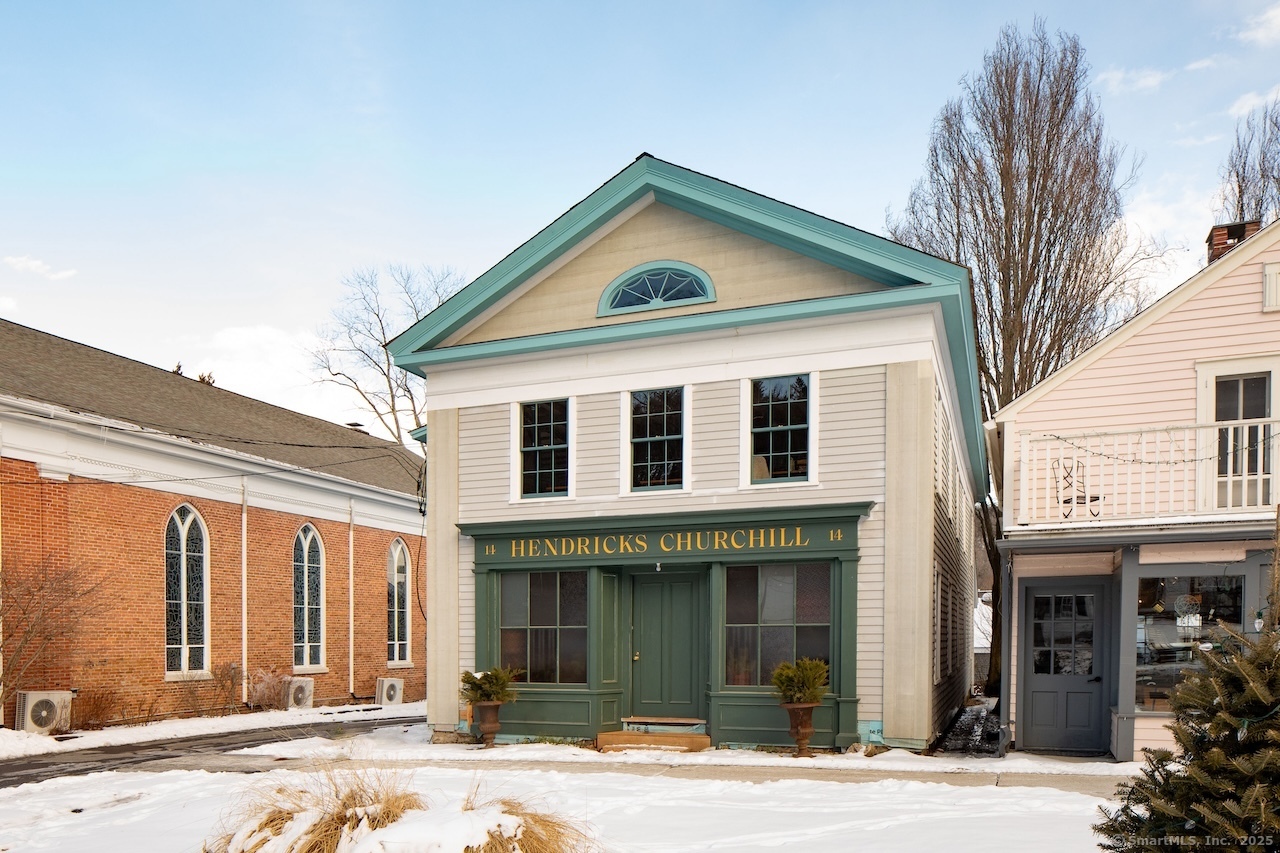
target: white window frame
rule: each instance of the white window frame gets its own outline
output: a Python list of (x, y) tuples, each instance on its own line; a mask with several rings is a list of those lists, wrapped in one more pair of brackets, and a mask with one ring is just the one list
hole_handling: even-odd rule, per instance
[(406, 543), (397, 537), (392, 543), (388, 552), (387, 578), (389, 584), (395, 584), (397, 561), (397, 556), (402, 556), (404, 564), (405, 597), (403, 602), (404, 624), (404, 636), (391, 639), (394, 616), (400, 612), (399, 608), (393, 609), (389, 607), (387, 611), (388, 625), (388, 644), (403, 643), (405, 648), (405, 658), (399, 658), (393, 655), (388, 655), (387, 666), (392, 669), (399, 668), (407, 668), (412, 666), (412, 626), (410, 602), (412, 595), (412, 564)]
[(1197, 509), (1202, 512), (1217, 511), (1217, 468), (1218, 434), (1215, 419), (1216, 384), (1219, 378), (1270, 373), (1270, 409), (1273, 419), (1280, 417), (1277, 411), (1277, 384), (1280, 380), (1280, 353), (1272, 355), (1237, 358), (1205, 359), (1196, 361), (1196, 417), (1197, 429), (1197, 457), (1198, 461), (1196, 499)]
[[(576, 496), (577, 450), (577, 398), (573, 396), (548, 396), (534, 399), (517, 401), (511, 404), (510, 443), (510, 482), (509, 503), (514, 504), (526, 504), (535, 502), (572, 500)], [(568, 487), (567, 494), (523, 496), (522, 419), (522, 406), (529, 403), (565, 400), (568, 432)]]
[[(211, 545), (208, 528), (199, 512), (188, 502), (175, 507), (166, 519), (165, 526), (166, 536), (169, 522), (176, 522), (180, 533), (181, 559), (180, 585), (181, 605), (181, 669), (169, 671), (167, 661), (167, 634), (168, 626), (167, 605), (168, 599), (166, 590), (166, 617), (165, 622), (166, 642), (165, 681), (207, 680), (212, 678), (211, 658), (212, 648), (210, 633), (210, 551)], [(203, 630), (204, 667), (199, 669), (188, 669), (189, 650), (195, 646), (187, 643), (187, 581), (188, 573), (187, 550), (187, 533), (192, 524), (199, 526), (203, 539), (202, 593), (203, 597), (202, 608)], [(191, 513), (185, 522), (178, 517), (179, 510), (184, 508)], [(166, 580), (167, 584), (167, 543), (164, 548)]]
[[(303, 583), (304, 601), (304, 664), (293, 664), (293, 673), (298, 674), (327, 673), (327, 660), (326, 637), (327, 633), (326, 578), (327, 557), (324, 541), (315, 524), (307, 522), (298, 529), (291, 544), (290, 561), (294, 575), (290, 577), (296, 581), (295, 576), (298, 568), (292, 557), (293, 547), (299, 539), (303, 538), (304, 569)], [(320, 604), (319, 635), (318, 640), (312, 641), (305, 633), (305, 610), (312, 605), (307, 598), (307, 589), (305, 573), (307, 565), (306, 556), (309, 550), (308, 544), (310, 537), (302, 537), (306, 530), (310, 530), (319, 547)], [(305, 663), (311, 645), (319, 645), (319, 664)], [(291, 607), (297, 607), (292, 602), (293, 585), (290, 589)], [(297, 643), (293, 641), (290, 648), (296, 652)], [(296, 621), (290, 627), (296, 627)]]
[[(813, 488), (820, 487), (820, 417), (820, 375), (818, 371), (791, 370), (781, 370), (776, 374), (758, 375), (744, 378), (740, 381), (739, 452), (739, 490)], [(809, 435), (807, 480), (783, 480), (760, 482), (753, 482), (751, 477), (752, 461), (752, 437), (751, 422), (752, 400), (752, 383), (759, 379), (773, 378), (788, 375), (804, 375), (808, 376), (809, 408)]]
[[(620, 392), (619, 398), (620, 414), (619, 449), (619, 496), (659, 496), (692, 491), (692, 471), (691, 464), (693, 447), (692, 434), (693, 385), (685, 384), (638, 388)], [(631, 397), (633, 393), (648, 391), (672, 389), (680, 388), (682, 392), (682, 479), (680, 487), (634, 489), (632, 485)]]

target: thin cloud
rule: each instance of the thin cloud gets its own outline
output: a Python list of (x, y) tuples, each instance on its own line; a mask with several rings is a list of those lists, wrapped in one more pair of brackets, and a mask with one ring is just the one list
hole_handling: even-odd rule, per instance
[(1192, 62), (1184, 67), (1184, 71), (1193, 72), (1211, 69), (1217, 67), (1217, 61), (1213, 58), (1209, 57)]
[(78, 270), (68, 269), (55, 272), (51, 266), (45, 262), (29, 256), (7, 256), (2, 259), (7, 265), (17, 271), (33, 273), (51, 281), (59, 281), (75, 276)]
[(1228, 113), (1235, 118), (1240, 118), (1246, 116), (1255, 109), (1264, 105), (1280, 97), (1280, 84), (1265, 93), (1249, 92), (1239, 97), (1228, 109)]
[(1173, 72), (1163, 71), (1148, 68), (1127, 70), (1122, 69), (1105, 71), (1097, 75), (1096, 81), (1107, 89), (1112, 94), (1153, 91), (1159, 88), (1162, 84), (1173, 76)]
[(1222, 134), (1212, 134), (1200, 137), (1185, 137), (1174, 140), (1174, 144), (1180, 147), (1199, 147), (1217, 143), (1224, 138)]
[(1280, 2), (1262, 13), (1250, 19), (1244, 28), (1238, 32), (1237, 36), (1240, 40), (1264, 47), (1280, 44)]

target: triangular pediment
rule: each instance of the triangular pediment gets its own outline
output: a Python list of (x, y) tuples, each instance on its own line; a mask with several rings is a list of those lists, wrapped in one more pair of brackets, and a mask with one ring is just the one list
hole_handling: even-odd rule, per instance
[[(423, 361), (417, 356), (436, 349), (676, 315), (692, 310), (699, 313), (920, 285), (968, 285), (965, 269), (873, 235), (644, 154), (633, 163), (388, 345), (398, 364), (413, 369)], [(623, 259), (651, 258), (658, 253), (693, 265), (692, 256), (714, 268), (713, 276), (727, 274), (724, 302), (690, 308), (665, 308), (658, 314), (601, 321), (592, 309), (602, 290), (618, 272)], [(765, 269), (786, 269), (798, 278), (782, 286), (799, 288), (784, 295), (776, 285), (770, 294), (763, 281), (747, 274), (753, 253)], [(506, 312), (515, 302), (522, 302), (521, 312)]]

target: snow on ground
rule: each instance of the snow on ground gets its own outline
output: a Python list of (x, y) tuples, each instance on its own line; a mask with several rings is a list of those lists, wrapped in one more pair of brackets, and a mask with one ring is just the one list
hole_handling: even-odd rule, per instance
[[(702, 851), (931, 851), (944, 848), (950, 853), (1052, 849), (1061, 853), (1097, 849), (1090, 825), (1098, 819), (1099, 799), (1049, 788), (956, 787), (942, 784), (892, 780), (861, 784), (792, 780), (760, 783), (677, 779), (610, 773), (573, 774), (549, 770), (489, 770), (422, 768), (400, 771), (429, 802), (431, 808), (451, 818), (474, 787), (479, 789), (479, 800), (517, 797), (586, 823), (605, 849), (619, 853)], [(139, 850), (197, 851), (250, 791), (296, 781), (303, 773), (281, 770), (255, 776), (197, 771), (171, 771), (157, 774), (109, 772), (0, 789), (0, 851), (91, 850), (101, 853), (135, 853)], [(438, 837), (419, 837), (407, 847), (386, 847), (408, 853), (461, 853), (460, 847), (448, 848)]]
[[(390, 718), (426, 713), (420, 703), (375, 710), (329, 708), (170, 721), (135, 727), (118, 727), (66, 741), (0, 729), (0, 757), (209, 734), (268, 726), (378, 717), (389, 720), (387, 728), (336, 739), (310, 737), (241, 750), (247, 754), (332, 760), (339, 771), (345, 759), (471, 762), (470, 768), (431, 766), (394, 769), (430, 802), (435, 815), (415, 815), (422, 838), (403, 846), (385, 846), (403, 853), (454, 853), (446, 841), (468, 822), (458, 805), (477, 787), (480, 799), (523, 798), (587, 823), (606, 849), (622, 853), (779, 850), (836, 851), (947, 851), (1095, 850), (1097, 841), (1090, 829), (1104, 800), (1048, 787), (962, 786), (890, 779), (856, 784), (798, 779), (763, 782), (734, 781), (734, 767), (763, 766), (854, 770), (1116, 775), (1134, 774), (1141, 765), (1014, 754), (1003, 759), (954, 756), (922, 756), (896, 749), (871, 758), (855, 753), (801, 759), (749, 750), (717, 750), (687, 754), (635, 752), (605, 754), (560, 744), (519, 744), (484, 751), (469, 745), (431, 745), (426, 725), (396, 724)], [(74, 850), (131, 853), (141, 850), (196, 851), (255, 790), (305, 778), (299, 771), (279, 770), (257, 775), (192, 771), (98, 773), (0, 789), (0, 852)], [(708, 780), (625, 773), (627, 764), (724, 766), (726, 779)], [(538, 769), (513, 769), (493, 762), (535, 763)], [(598, 772), (573, 773), (572, 763), (591, 763)]]
[(511, 744), (487, 751), (467, 744), (429, 744), (430, 732), (426, 725), (405, 725), (386, 728), (344, 739), (310, 738), (280, 742), (238, 750), (235, 754), (296, 758), (420, 761), (525, 761), (545, 763), (648, 764), (740, 767), (757, 766), (811, 767), (832, 770), (917, 771), (948, 773), (1009, 773), (1117, 776), (1136, 775), (1143, 764), (1095, 760), (1082, 761), (1057, 757), (1014, 753), (1004, 758), (919, 755), (903, 749), (893, 749), (870, 758), (859, 752), (816, 755), (805, 760), (783, 754), (741, 749), (718, 749), (692, 753), (679, 753), (641, 750), (610, 753), (557, 744)]
[(327, 725), (345, 720), (392, 719), (417, 716), (426, 719), (426, 702), (416, 702), (390, 706), (354, 705), (246, 713), (217, 717), (203, 717), (163, 720), (135, 726), (115, 726), (97, 731), (76, 732), (64, 739), (53, 738), (45, 735), (0, 728), (0, 760), (22, 756), (92, 748), (257, 729), (266, 729), (310, 723)]

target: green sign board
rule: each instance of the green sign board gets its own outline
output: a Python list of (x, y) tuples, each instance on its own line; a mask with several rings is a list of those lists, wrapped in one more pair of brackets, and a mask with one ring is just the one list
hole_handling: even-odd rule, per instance
[(698, 557), (714, 560), (750, 558), (763, 555), (776, 556), (791, 553), (845, 551), (856, 546), (856, 518), (770, 525), (755, 524), (682, 527), (620, 526), (614, 530), (596, 528), (582, 533), (558, 530), (554, 534), (540, 535), (535, 532), (495, 535), (478, 534), (475, 538), (477, 566), (535, 563), (622, 562)]

